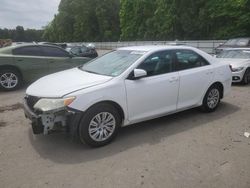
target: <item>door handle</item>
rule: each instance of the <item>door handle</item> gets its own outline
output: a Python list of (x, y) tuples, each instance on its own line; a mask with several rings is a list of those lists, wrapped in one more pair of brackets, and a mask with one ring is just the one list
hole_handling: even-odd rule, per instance
[(179, 78), (177, 77), (171, 77), (169, 80), (169, 82), (174, 82), (179, 80)]
[(16, 60), (19, 62), (20, 62), (24, 61), (21, 59)]
[(206, 75), (213, 74), (213, 71), (209, 71), (205, 73), (208, 74)]

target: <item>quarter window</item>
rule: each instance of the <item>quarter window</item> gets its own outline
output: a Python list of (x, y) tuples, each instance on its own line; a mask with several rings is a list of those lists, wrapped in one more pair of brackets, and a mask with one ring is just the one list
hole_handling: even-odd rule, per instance
[(176, 62), (177, 70), (183, 70), (188, 69), (195, 68), (208, 65), (210, 64), (202, 57), (198, 54), (190, 50), (176, 50), (175, 52), (176, 58)]
[(163, 52), (158, 52), (151, 55), (142, 63), (138, 66), (138, 69), (142, 69), (146, 71), (148, 76), (160, 75), (161, 74), (172, 72), (173, 68), (173, 60), (171, 51), (161, 51)]

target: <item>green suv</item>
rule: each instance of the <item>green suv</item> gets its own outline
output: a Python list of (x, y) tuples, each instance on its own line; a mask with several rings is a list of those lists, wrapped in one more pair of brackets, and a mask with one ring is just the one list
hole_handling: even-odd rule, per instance
[(88, 62), (91, 58), (81, 57), (75, 57), (63, 49), (59, 47), (49, 45), (29, 44), (21, 45), (7, 47), (0, 49), (0, 89), (3, 90), (8, 91), (17, 89), (22, 83), (27, 82), (32, 82), (46, 75), (60, 71), (78, 66)]

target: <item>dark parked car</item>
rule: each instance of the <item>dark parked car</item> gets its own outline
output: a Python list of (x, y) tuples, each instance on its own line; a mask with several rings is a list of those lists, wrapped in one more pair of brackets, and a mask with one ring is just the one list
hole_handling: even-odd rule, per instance
[(235, 39), (230, 39), (224, 43), (220, 45), (216, 48), (215, 49), (215, 54), (218, 54), (224, 50), (224, 49), (229, 48), (247, 48), (249, 47), (250, 49), (250, 38), (233, 38)]
[(28, 44), (24, 44), (22, 45), (13, 46), (2, 48), (0, 50), (0, 89), (7, 90), (13, 90), (17, 88), (24, 82), (32, 82), (43, 76), (63, 70), (75, 67), (83, 64), (90, 60), (90, 58), (82, 57), (76, 57), (71, 54), (65, 50), (59, 47), (50, 45)]
[(77, 46), (68, 46), (66, 49), (67, 51), (76, 56), (83, 57), (95, 58), (98, 57), (98, 54), (94, 47), (88, 46), (90, 47), (88, 47), (84, 45), (81, 45)]

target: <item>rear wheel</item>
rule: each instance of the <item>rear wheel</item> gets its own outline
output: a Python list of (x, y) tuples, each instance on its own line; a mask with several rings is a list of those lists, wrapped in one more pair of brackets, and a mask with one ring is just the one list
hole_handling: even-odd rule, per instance
[(13, 69), (5, 69), (0, 71), (0, 89), (7, 91), (11, 91), (17, 89), (19, 86), (20, 88), (21, 82), (22, 84), (21, 76), (19, 72)]
[(221, 88), (216, 85), (214, 85), (210, 87), (207, 92), (203, 100), (203, 102), (202, 107), (201, 107), (204, 112), (212, 112), (216, 110), (219, 105), (222, 93)]
[(86, 143), (91, 146), (94, 147), (99, 147), (105, 145), (109, 143), (114, 139), (118, 132), (118, 130), (121, 124), (121, 118), (116, 108), (109, 104), (108, 104), (102, 103), (104, 104), (98, 104), (90, 108), (84, 115), (80, 123), (79, 128), (79, 134), (81, 142)]

